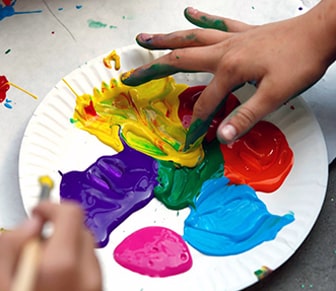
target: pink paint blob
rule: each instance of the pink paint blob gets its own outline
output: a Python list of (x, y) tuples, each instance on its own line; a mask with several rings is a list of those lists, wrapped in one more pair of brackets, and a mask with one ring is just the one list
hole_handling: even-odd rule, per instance
[(147, 275), (151, 277), (166, 277), (176, 275), (188, 271), (192, 265), (192, 258), (190, 253), (188, 247), (181, 236), (175, 232), (167, 228), (155, 226), (140, 229), (127, 237), (118, 245), (114, 251), (114, 258), (120, 265), (130, 270), (143, 275)]

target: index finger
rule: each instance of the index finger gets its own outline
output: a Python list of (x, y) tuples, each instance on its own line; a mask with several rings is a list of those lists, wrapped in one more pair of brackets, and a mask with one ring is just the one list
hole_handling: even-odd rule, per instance
[[(217, 52), (221, 52), (212, 46), (207, 46), (205, 47), (196, 47), (176, 49), (165, 55), (151, 62), (132, 71), (122, 74), (121, 80), (125, 85), (136, 86), (153, 80), (162, 78), (180, 72), (214, 72), (218, 57), (220, 57)], [(212, 53), (208, 54), (210, 50)]]

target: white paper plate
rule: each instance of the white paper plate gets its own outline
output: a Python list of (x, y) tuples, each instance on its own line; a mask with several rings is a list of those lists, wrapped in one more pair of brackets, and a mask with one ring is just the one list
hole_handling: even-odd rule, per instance
[[(134, 273), (118, 265), (113, 258), (113, 250), (126, 236), (143, 227), (155, 225), (165, 226), (182, 234), (184, 221), (190, 211), (186, 209), (178, 212), (166, 209), (161, 203), (154, 199), (145, 207), (131, 216), (110, 235), (110, 242), (105, 248), (96, 250), (102, 265), (105, 290), (141, 291), (188, 290), (198, 291), (231, 290), (238, 290), (249, 286), (259, 280), (254, 272), (265, 266), (274, 270), (286, 261), (297, 249), (309, 233), (317, 218), (324, 200), (326, 190), (328, 171), (327, 153), (323, 135), (316, 120), (300, 96), (285, 105), (267, 118), (281, 129), (294, 153), (295, 161), (293, 168), (285, 182), (277, 191), (271, 194), (257, 193), (272, 214), (283, 215), (293, 210), (296, 220), (282, 229), (274, 240), (262, 244), (244, 253), (232, 256), (218, 257), (204, 256), (191, 247), (190, 248), (193, 259), (193, 267), (184, 274), (163, 278), (153, 278)], [(101, 156), (113, 154), (113, 150), (100, 142), (92, 135), (73, 126), (68, 120), (72, 117), (75, 103), (75, 96), (61, 80), (45, 98), (35, 112), (28, 125), (22, 141), (19, 163), (19, 178), (23, 201), (27, 214), (37, 204), (39, 191), (38, 176), (49, 175), (54, 179), (56, 187), (52, 192), (52, 201), (59, 201), (59, 188), (60, 176), (57, 171), (84, 170)], [(111, 78), (160, 56), (164, 52), (149, 52), (134, 45), (117, 50), (121, 58), (122, 67), (119, 73), (105, 68), (101, 56), (80, 67), (65, 77), (77, 93), (91, 93), (94, 86), (100, 88), (102, 80), (108, 82)], [(176, 74), (175, 79), (179, 82), (195, 85), (208, 83), (212, 75), (201, 73), (196, 74)], [(251, 95), (254, 87), (245, 86), (235, 94), (242, 100)]]

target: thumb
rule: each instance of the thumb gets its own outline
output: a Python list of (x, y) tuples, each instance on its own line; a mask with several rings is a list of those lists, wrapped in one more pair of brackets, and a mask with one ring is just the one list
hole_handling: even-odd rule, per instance
[(220, 124), (217, 129), (217, 138), (221, 143), (228, 144), (233, 142), (247, 132), (260, 120), (280, 106), (282, 103), (280, 100), (274, 99), (267, 95), (261, 94), (260, 90), (258, 90), (252, 97), (229, 114)]

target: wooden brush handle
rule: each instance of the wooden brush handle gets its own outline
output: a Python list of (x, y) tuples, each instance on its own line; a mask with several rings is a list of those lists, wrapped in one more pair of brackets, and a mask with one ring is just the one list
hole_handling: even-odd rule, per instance
[(33, 238), (26, 244), (21, 253), (18, 264), (17, 269), (12, 286), (11, 291), (34, 291), (34, 285), (36, 280), (37, 272), (37, 268), (39, 261), (41, 248), (40, 247), (40, 238)]

